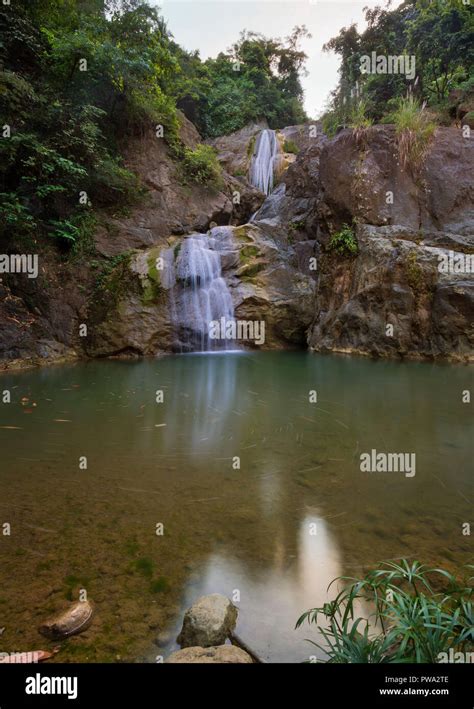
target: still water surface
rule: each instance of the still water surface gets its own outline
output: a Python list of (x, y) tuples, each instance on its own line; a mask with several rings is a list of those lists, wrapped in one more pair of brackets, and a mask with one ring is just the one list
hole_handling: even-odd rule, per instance
[[(469, 561), (473, 542), (461, 533), (461, 525), (472, 518), (472, 422), (470, 405), (462, 403), (462, 390), (473, 389), (472, 369), (464, 366), (389, 362), (302, 353), (227, 353), (223, 354), (177, 356), (139, 362), (99, 361), (1, 376), (0, 389), (12, 390), (12, 404), (0, 404), (0, 524), (11, 523), (11, 536), (0, 536), (0, 603), (1, 651), (25, 651), (54, 646), (38, 634), (37, 625), (85, 588), (97, 607), (96, 621), (88, 631), (63, 643), (57, 661), (150, 661), (173, 650), (184, 609), (203, 594), (218, 592), (235, 599), (240, 611), (237, 632), (268, 661), (303, 661), (316, 652), (304, 639), (319, 640), (309, 626), (294, 631), (294, 623), (303, 610), (327, 601), (326, 587), (336, 575), (357, 574), (381, 560), (407, 556), (455, 570)], [(371, 451), (416, 453), (416, 475), (409, 479), (401, 473), (361, 473), (360, 453)], [(310, 390), (317, 391), (317, 404), (309, 403)], [(87, 469), (79, 468), (82, 456), (87, 457)], [(240, 457), (240, 469), (235, 468), (234, 456)], [(155, 403), (161, 389), (164, 403)], [(165, 534), (155, 534), (161, 523)]]

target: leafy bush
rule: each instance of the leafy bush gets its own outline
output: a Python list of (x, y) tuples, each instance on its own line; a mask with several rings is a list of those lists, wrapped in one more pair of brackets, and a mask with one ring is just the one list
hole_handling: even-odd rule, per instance
[(299, 151), (299, 149), (295, 142), (288, 139), (284, 141), (283, 150), (284, 153), (288, 153), (297, 154)]
[(32, 215), (16, 193), (2, 193), (0, 195), (0, 238), (8, 233), (14, 234), (18, 239), (26, 235), (31, 235), (36, 227), (36, 223)]
[[(443, 659), (440, 653), (459, 652), (472, 652), (474, 648), (474, 616), (472, 576), (465, 580), (459, 580), (445, 570), (429, 568), (417, 561), (400, 560), (400, 563), (386, 562), (360, 579), (341, 577), (331, 582), (341, 581), (348, 584), (332, 600), (321, 607), (308, 610), (298, 619), (296, 627), (301, 626), (305, 620), (316, 625), (321, 617), (327, 622), (322, 626), (316, 626), (326, 642), (324, 647), (310, 640), (310, 642), (327, 655), (327, 663), (398, 663), (402, 662), (435, 663)], [(356, 617), (355, 601), (365, 602), (372, 611), (368, 618)], [(444, 588), (437, 592), (432, 588), (435, 580), (444, 584)]]
[(341, 255), (355, 255), (358, 251), (357, 240), (353, 229), (345, 223), (340, 231), (332, 235), (328, 245), (330, 249)]
[(426, 110), (411, 94), (410, 96), (399, 100), (397, 109), (391, 115), (391, 120), (395, 123), (400, 161), (403, 168), (411, 167), (413, 171), (419, 170), (424, 161), (430, 141), (436, 129), (436, 125)]
[(184, 182), (194, 182), (199, 184), (217, 187), (221, 184), (221, 168), (217, 158), (216, 152), (211, 146), (203, 144), (199, 144), (194, 150), (190, 148), (184, 148), (184, 155), (181, 167)]

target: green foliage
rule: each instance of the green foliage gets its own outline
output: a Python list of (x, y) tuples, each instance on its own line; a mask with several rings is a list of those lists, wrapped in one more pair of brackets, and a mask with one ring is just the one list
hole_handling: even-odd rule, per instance
[(211, 146), (204, 144), (199, 144), (194, 150), (190, 148), (185, 148), (181, 169), (184, 182), (193, 182), (204, 185), (218, 187), (221, 182), (221, 168), (217, 158), (216, 152)]
[[(32, 0), (28, 3), (15, 3), (0, 8), (0, 29), (3, 35), (0, 50), (0, 106), (3, 124), (10, 125), (11, 135), (0, 142), (2, 196), (0, 203), (0, 213), (5, 215), (0, 235), (12, 242), (35, 230), (36, 238), (53, 237), (61, 244), (68, 244), (78, 253), (80, 239), (89, 240), (92, 220), (85, 210), (132, 205), (144, 194), (137, 177), (124, 167), (119, 149), (126, 135), (142, 133), (163, 124), (165, 140), (177, 142), (179, 123), (175, 102), (167, 86), (179, 68), (170, 50), (171, 41), (164, 22), (155, 9), (140, 0), (110, 4), (108, 15), (103, 13), (103, 3), (93, 0), (79, 4), (74, 0), (62, 0), (60, 6), (47, 0)], [(84, 206), (79, 194), (86, 195), (88, 206)], [(80, 64), (85, 58), (88, 69)]]
[(367, 102), (361, 99), (354, 106), (351, 112), (349, 125), (358, 144), (363, 144), (366, 139), (368, 130), (373, 123), (372, 119), (369, 118), (367, 114)]
[(334, 108), (326, 111), (322, 117), (322, 127), (324, 132), (329, 138), (333, 138), (336, 134), (338, 129), (346, 127), (345, 126), (347, 118), (346, 114), (338, 109)]
[[(402, 560), (398, 563), (386, 562), (360, 579), (342, 577), (331, 582), (341, 582), (343, 586), (334, 599), (321, 607), (308, 610), (298, 619), (296, 627), (301, 626), (305, 620), (316, 625), (325, 642), (325, 646), (309, 641), (327, 655), (327, 663), (400, 663), (404, 662), (435, 663), (440, 661), (440, 653), (457, 652), (472, 652), (474, 648), (474, 616), (472, 576), (465, 580), (456, 579), (451, 573), (441, 569), (431, 569), (417, 561)], [(358, 604), (366, 604), (370, 611), (369, 616), (364, 618), (355, 616)], [(445, 584), (441, 591), (434, 591), (434, 582)], [(323, 625), (317, 625), (320, 618), (324, 619)]]
[(76, 255), (88, 251), (96, 211), (124, 209), (140, 200), (144, 191), (136, 176), (125, 168), (120, 150), (129, 135), (142, 135), (162, 125), (164, 138), (181, 168), (183, 181), (219, 187), (221, 171), (211, 147), (202, 145), (193, 150), (184, 147), (179, 138), (179, 106), (206, 136), (225, 134), (264, 117), (273, 126), (297, 123), (305, 118), (302, 106), (303, 94), (300, 79), (306, 57), (298, 45), (308, 34), (304, 27), (297, 27), (284, 42), (245, 32), (227, 53), (202, 63), (197, 52), (188, 53), (175, 43), (156, 7), (144, 0), (59, 0), (31, 0), (0, 6), (0, 109), (3, 125), (10, 125), (11, 135), (0, 140), (0, 215), (2, 219), (0, 234), (10, 245), (21, 238), (54, 239), (58, 245)]
[(397, 137), (399, 155), (401, 164), (404, 169), (409, 166), (415, 171), (419, 169), (423, 162), (431, 139), (437, 126), (422, 105), (421, 107), (419, 102), (411, 96), (400, 99), (397, 108), (390, 116), (391, 121), (395, 124)]
[(0, 237), (14, 232), (17, 236), (18, 240), (22, 237), (32, 234), (35, 228), (36, 224), (33, 216), (22, 202), (19, 197), (14, 191), (10, 193), (0, 193)]
[(288, 153), (297, 154), (299, 151), (299, 149), (295, 142), (291, 140), (285, 140), (284, 143), (283, 148), (283, 152)]
[(353, 230), (349, 225), (344, 224), (341, 230), (333, 234), (329, 242), (329, 249), (343, 256), (349, 256), (356, 255), (358, 251), (357, 239)]
[[(474, 64), (474, 46), (472, 39), (474, 28), (474, 7), (459, 0), (405, 0), (396, 9), (378, 7), (365, 9), (366, 29), (360, 34), (354, 24), (342, 30), (325, 45), (324, 50), (336, 52), (341, 58), (339, 86), (331, 95), (329, 107), (323, 119), (330, 134), (334, 134), (336, 127), (348, 123), (355, 102), (362, 98), (366, 101), (368, 117), (376, 121), (381, 121), (388, 111), (390, 102), (403, 97), (410, 91), (420, 103), (426, 102), (434, 108), (439, 108), (447, 100), (451, 90), (460, 87), (472, 76)], [(407, 77), (402, 74), (367, 74), (361, 72), (361, 56), (371, 56), (372, 51), (378, 56), (414, 56), (416, 60), (416, 77)]]
[(306, 118), (302, 105), (303, 95), (300, 77), (303, 72), (306, 56), (299, 46), (302, 39), (310, 36), (306, 28), (297, 26), (284, 42), (251, 32), (242, 32), (240, 38), (226, 53), (222, 53), (216, 58), (201, 62), (197, 53), (187, 53), (181, 49), (177, 50), (181, 71), (175, 83), (175, 93), (178, 105), (206, 137), (213, 137), (232, 132), (241, 128), (249, 122), (266, 119), (271, 127), (275, 128), (303, 122)]

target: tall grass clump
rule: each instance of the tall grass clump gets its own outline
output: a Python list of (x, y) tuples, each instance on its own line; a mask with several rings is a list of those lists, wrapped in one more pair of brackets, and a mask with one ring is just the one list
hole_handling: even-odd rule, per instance
[(436, 125), (431, 116), (426, 110), (425, 104), (422, 105), (411, 95), (399, 100), (397, 108), (391, 115), (391, 119), (395, 125), (400, 163), (403, 169), (411, 168), (415, 172), (419, 170), (423, 164), (432, 137), (436, 129)]
[(364, 145), (367, 137), (368, 131), (373, 124), (372, 119), (368, 117), (367, 113), (368, 111), (368, 107), (367, 103), (364, 99), (360, 99), (353, 107), (350, 114), (349, 122), (349, 126), (352, 130), (352, 133), (358, 145)]

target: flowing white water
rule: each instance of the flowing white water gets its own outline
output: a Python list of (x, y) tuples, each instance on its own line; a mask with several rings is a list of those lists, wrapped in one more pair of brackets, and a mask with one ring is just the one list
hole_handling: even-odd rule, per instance
[(274, 175), (280, 156), (280, 147), (274, 130), (263, 129), (257, 139), (250, 172), (250, 183), (266, 194), (269, 194), (273, 190)]
[(225, 318), (226, 323), (234, 321), (234, 307), (230, 291), (222, 274), (221, 254), (232, 250), (232, 230), (227, 227), (215, 227), (209, 235), (197, 233), (189, 236), (183, 242), (176, 263), (176, 278), (180, 290), (175, 315), (184, 347), (188, 351), (210, 351), (232, 349), (234, 345), (232, 341), (225, 339), (212, 339), (209, 335), (211, 322)]

